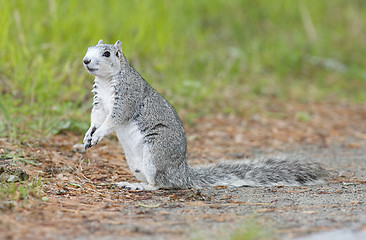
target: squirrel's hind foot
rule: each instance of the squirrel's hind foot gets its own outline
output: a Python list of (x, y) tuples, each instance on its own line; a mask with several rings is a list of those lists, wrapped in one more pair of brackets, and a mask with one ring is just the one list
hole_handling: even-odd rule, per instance
[(135, 190), (148, 191), (157, 190), (158, 188), (156, 186), (150, 185), (146, 183), (134, 183), (122, 182), (118, 182), (113, 184), (114, 187), (123, 188), (125, 188), (129, 190)]

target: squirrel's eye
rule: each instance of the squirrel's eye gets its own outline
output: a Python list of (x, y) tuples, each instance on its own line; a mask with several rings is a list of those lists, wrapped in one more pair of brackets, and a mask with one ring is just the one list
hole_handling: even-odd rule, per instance
[(109, 57), (110, 56), (110, 52), (109, 51), (105, 51), (103, 55), (105, 57)]

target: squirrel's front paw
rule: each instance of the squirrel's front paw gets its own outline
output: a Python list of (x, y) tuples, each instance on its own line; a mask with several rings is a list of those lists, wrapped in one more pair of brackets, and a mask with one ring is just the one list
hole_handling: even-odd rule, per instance
[(88, 139), (87, 145), (84, 146), (89, 147), (96, 145), (97, 144), (98, 144), (107, 133), (106, 130), (105, 132), (101, 126), (100, 128), (96, 129), (94, 133), (92, 134), (90, 139)]
[(86, 149), (92, 146), (91, 141), (92, 143), (92, 137), (97, 128), (95, 127), (90, 127), (88, 131), (86, 132), (83, 142), (85, 150)]

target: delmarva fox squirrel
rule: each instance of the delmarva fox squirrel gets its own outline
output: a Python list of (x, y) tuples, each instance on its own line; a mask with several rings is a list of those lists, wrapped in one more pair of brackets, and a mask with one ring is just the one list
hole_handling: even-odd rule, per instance
[(300, 157), (294, 156), (278, 156), (270, 158), (260, 157), (253, 160), (231, 161), (224, 162), (213, 165), (191, 167), (187, 162), (187, 148), (185, 131), (179, 117), (171, 104), (155, 91), (130, 64), (122, 52), (122, 45), (119, 40), (114, 44), (104, 44), (100, 39), (97, 45), (89, 47), (83, 61), (85, 67), (89, 73), (95, 76), (93, 91), (94, 95), (91, 116), (91, 125), (85, 136), (83, 143), (86, 149), (99, 143), (105, 135), (116, 132), (118, 139), (124, 150), (130, 170), (142, 183), (135, 183), (119, 182), (114, 185), (136, 190), (176, 189), (199, 188), (214, 186), (250, 186), (303, 185), (320, 183), (329, 173), (318, 164), (309, 162)]

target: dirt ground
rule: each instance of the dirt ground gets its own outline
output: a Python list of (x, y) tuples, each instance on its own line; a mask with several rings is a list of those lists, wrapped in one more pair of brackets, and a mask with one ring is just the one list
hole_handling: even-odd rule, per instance
[[(266, 106), (266, 113), (241, 118), (230, 116), (213, 116), (197, 119), (193, 125), (186, 128), (190, 164), (210, 163), (225, 159), (241, 159), (260, 154), (286, 153), (306, 155), (322, 164), (328, 169), (339, 173), (326, 184), (307, 187), (253, 187), (231, 188), (220, 187), (198, 190), (160, 190), (152, 192), (131, 191), (113, 188), (111, 184), (118, 181), (136, 181), (128, 169), (122, 150), (113, 136), (105, 139), (98, 145), (84, 153), (74, 151), (73, 146), (83, 138), (70, 133), (60, 134), (42, 142), (27, 142), (16, 145), (5, 139), (0, 139), (0, 153), (18, 153), (35, 160), (35, 164), (18, 165), (31, 176), (41, 178), (43, 185), (43, 196), (47, 197), (48, 201), (32, 198), (25, 204), (20, 200), (10, 209), (6, 209), (4, 200), (0, 205), (0, 239), (234, 239), (234, 235), (246, 230), (254, 230), (262, 234), (260, 239), (291, 239), (301, 237), (305, 239), (318, 239), (310, 234), (336, 231), (347, 232), (351, 237), (346, 239), (357, 239), (356, 236), (366, 236), (366, 106), (334, 104), (273, 104)], [(2, 164), (9, 160), (2, 159)]]

